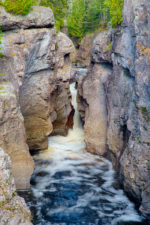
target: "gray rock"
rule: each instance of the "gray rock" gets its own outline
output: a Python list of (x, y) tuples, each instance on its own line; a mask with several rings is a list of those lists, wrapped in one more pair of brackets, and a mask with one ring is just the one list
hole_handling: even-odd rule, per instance
[(31, 214), (25, 203), (24, 199), (20, 197), (16, 194), (16, 189), (14, 180), (12, 176), (11, 166), (11, 162), (9, 156), (0, 148), (0, 197), (0, 223), (1, 225), (12, 224), (18, 225), (22, 224), (27, 225), (32, 225), (31, 220)]
[(33, 161), (29, 153), (29, 149), (26, 143), (26, 137), (24, 125), (24, 120), (20, 110), (13, 85), (9, 82), (5, 82), (0, 82), (0, 145), (10, 157), (12, 162), (12, 169), (13, 175), (15, 179), (16, 185), (18, 189), (22, 189), (29, 188), (30, 184), (30, 178), (32, 174), (33, 170)]
[(32, 6), (30, 11), (26, 16), (14, 15), (7, 12), (5, 10), (3, 7), (0, 7), (0, 19), (1, 29), (4, 31), (19, 29), (36, 28), (40, 28), (53, 27), (54, 25), (54, 18), (52, 10), (50, 8), (38, 6)]
[[(150, 2), (146, 0), (125, 0), (124, 3), (123, 18), (123, 22), (120, 27), (115, 29), (110, 33), (105, 32), (100, 34), (95, 40), (92, 53), (92, 63), (87, 77), (84, 77), (80, 86), (80, 110), (81, 116), (86, 123), (91, 120), (91, 127), (92, 125), (92, 121), (99, 121), (102, 117), (100, 111), (93, 117), (94, 112), (97, 111), (97, 104), (99, 108), (106, 107), (107, 111), (105, 118), (107, 125), (106, 143), (108, 147), (108, 154), (112, 161), (114, 166), (118, 173), (120, 181), (123, 185), (125, 190), (141, 204), (141, 208), (140, 208), (144, 215), (149, 216), (150, 214), (149, 188), (150, 176), (149, 172), (150, 170), (150, 86), (150, 43), (149, 39), (150, 35)], [(94, 88), (95, 77), (94, 68), (98, 64), (100, 68), (104, 62), (106, 66), (113, 65), (112, 70), (113, 70), (108, 77), (107, 75), (103, 87), (100, 82), (96, 88)], [(86, 116), (86, 111), (95, 101), (96, 98), (97, 103), (93, 108), (91, 113)], [(84, 93), (87, 93), (90, 87), (85, 85), (86, 80), (90, 80), (89, 84), (92, 87), (90, 93), (84, 99)], [(106, 54), (106, 47), (111, 39), (112, 37), (112, 47), (110, 50), (109, 54)], [(102, 103), (99, 93), (103, 93), (105, 101)], [(107, 73), (107, 69), (103, 68), (102, 74)], [(100, 139), (94, 142), (96, 143), (101, 144)], [(95, 152), (101, 154), (101, 148)], [(91, 99), (94, 94), (95, 98)], [(102, 131), (99, 127), (97, 130)]]
[(92, 57), (91, 61), (95, 63), (106, 63), (104, 62), (109, 63), (107, 62), (111, 63), (112, 62), (111, 58), (112, 48), (112, 34), (111, 30), (106, 31), (102, 32), (95, 38), (95, 39), (93, 43), (92, 53)]

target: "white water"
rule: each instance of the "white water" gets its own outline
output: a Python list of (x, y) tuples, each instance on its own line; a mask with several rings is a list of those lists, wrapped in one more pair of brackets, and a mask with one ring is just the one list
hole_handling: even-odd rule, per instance
[(34, 224), (46, 225), (53, 224), (60, 225), (71, 224), (79, 224), (92, 225), (101, 224), (103, 225), (142, 224), (141, 219), (135, 210), (133, 205), (124, 194), (122, 190), (113, 188), (115, 185), (114, 172), (112, 165), (109, 161), (98, 156), (86, 152), (84, 140), (84, 134), (77, 109), (76, 97), (77, 93), (75, 88), (75, 84), (71, 84), (70, 89), (73, 97), (72, 99), (72, 103), (75, 109), (74, 126), (72, 130), (70, 130), (67, 137), (59, 136), (53, 136), (49, 138), (49, 146), (48, 150), (43, 152), (36, 156), (37, 164), (34, 175), (34, 183), (32, 186), (33, 195), (37, 205), (31, 204), (29, 205), (36, 208), (36, 216)]

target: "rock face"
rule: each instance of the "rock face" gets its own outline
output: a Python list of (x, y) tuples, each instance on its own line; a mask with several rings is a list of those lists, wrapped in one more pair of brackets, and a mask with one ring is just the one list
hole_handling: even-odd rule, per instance
[[(79, 89), (80, 104), (83, 102), (82, 107), (80, 107), (81, 114), (85, 121), (85, 130), (87, 121), (91, 121), (89, 127), (93, 127), (96, 126), (96, 134), (101, 130), (101, 125), (97, 126), (98, 122), (94, 122), (106, 117), (107, 122), (106, 143), (108, 148), (105, 151), (111, 159), (119, 175), (120, 180), (128, 194), (137, 200), (137, 202), (141, 205), (140, 209), (144, 215), (150, 215), (150, 191), (149, 187), (150, 177), (150, 142), (149, 138), (150, 134), (150, 78), (149, 74), (150, 68), (150, 44), (149, 40), (150, 34), (150, 2), (145, 0), (132, 1), (126, 0), (124, 1), (123, 22), (120, 28), (114, 29), (111, 33), (110, 31), (101, 33), (95, 40), (92, 55), (92, 64), (88, 72), (88, 76), (83, 79)], [(103, 85), (99, 84), (98, 93), (102, 93), (104, 101), (102, 102), (100, 97), (93, 96), (96, 91), (95, 83), (102, 75), (105, 77)], [(94, 82), (90, 82), (92, 94), (87, 97), (84, 93), (88, 91), (86, 84), (89, 80), (94, 81)], [(106, 114), (99, 111), (97, 115), (95, 115), (94, 120), (92, 114), (99, 106), (101, 109), (106, 107)], [(88, 135), (86, 135), (86, 142), (93, 144)], [(89, 111), (92, 104), (93, 106), (91, 116), (89, 112), (86, 116), (86, 111)], [(95, 67), (98, 74), (97, 78), (95, 78)], [(103, 151), (99, 150), (100, 155), (104, 153)], [(104, 71), (99, 70), (102, 66)], [(97, 98), (95, 105), (93, 105), (96, 98)], [(97, 143), (101, 144), (101, 140)], [(94, 148), (96, 151), (96, 144)]]
[(54, 25), (54, 18), (52, 10), (49, 8), (44, 7), (32, 6), (32, 7), (29, 13), (25, 16), (18, 16), (7, 13), (3, 7), (0, 7), (0, 20), (1, 28), (3, 31), (19, 29), (36, 28), (40, 28), (53, 27)]
[(87, 34), (82, 40), (80, 44), (79, 48), (77, 52), (77, 56), (76, 60), (78, 65), (86, 67), (90, 65), (91, 59), (91, 52), (93, 44), (93, 42), (98, 33), (96, 32), (92, 34)]
[(21, 189), (24, 188), (28, 188), (30, 183), (30, 177), (33, 171), (33, 161), (29, 153), (29, 151), (28, 147), (26, 143), (26, 138), (24, 126), (24, 120), (20, 110), (13, 86), (10, 82), (2, 81), (4, 82), (0, 82), (0, 146), (4, 148), (5, 150), (9, 155), (12, 161), (12, 170), (17, 186), (17, 188)]
[(16, 189), (13, 177), (12, 178), (11, 166), (11, 162), (9, 156), (0, 148), (0, 196), (0, 224), (3, 225), (10, 224), (21, 225), (32, 225), (31, 220), (31, 215), (29, 210), (27, 207), (25, 202), (23, 198), (19, 197), (16, 193)]
[[(107, 127), (107, 112), (106, 101), (107, 101), (105, 93), (105, 86), (107, 85), (107, 81), (111, 75), (112, 71), (112, 67), (108, 64), (110, 63), (104, 64), (104, 60), (110, 59), (110, 55), (107, 51), (107, 46), (111, 41), (111, 37), (110, 32), (104, 32), (95, 39), (92, 57), (92, 60), (96, 63), (90, 67), (88, 73), (80, 77), (78, 83), (78, 106), (81, 117), (84, 120), (85, 139), (88, 151), (102, 155), (106, 155), (106, 149)], [(105, 41), (106, 48), (104, 48), (104, 45), (98, 46), (98, 40), (99, 36), (103, 41)], [(98, 57), (99, 59), (98, 53), (102, 52), (102, 59), (100, 59), (102, 63), (98, 65)]]
[[(2, 25), (3, 32), (2, 49), (3, 56), (0, 62), (1, 73), (0, 80), (0, 102), (1, 106), (0, 113), (0, 146), (9, 154), (12, 161), (13, 173), (17, 188), (21, 189), (28, 188), (31, 175), (33, 171), (33, 161), (29, 153), (29, 148), (32, 150), (46, 149), (48, 146), (48, 136), (53, 132), (66, 134), (67, 130), (67, 120), (72, 110), (69, 86), (71, 63), (70, 57), (74, 50), (73, 44), (65, 35), (61, 33), (57, 35), (54, 26), (54, 18), (52, 12), (49, 8), (35, 6), (27, 16), (14, 16), (6, 13), (4, 9), (0, 6), (0, 21)], [(57, 125), (60, 121), (61, 127), (59, 131)]]

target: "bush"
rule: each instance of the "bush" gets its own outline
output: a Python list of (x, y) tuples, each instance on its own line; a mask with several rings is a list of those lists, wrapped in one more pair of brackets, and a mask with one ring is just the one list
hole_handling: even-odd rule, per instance
[(122, 13), (124, 0), (105, 0), (105, 3), (104, 3), (109, 9), (111, 21), (111, 24), (113, 28), (119, 25), (122, 21), (123, 20)]
[(40, 5), (48, 7), (50, 7), (52, 10), (56, 21), (55, 26), (58, 33), (62, 27), (63, 29), (64, 25), (64, 20), (67, 14), (68, 10), (68, 0), (41, 0), (41, 1)]
[(34, 0), (5, 0), (4, 4), (3, 4), (7, 12), (14, 13), (12, 14), (19, 15), (25, 15), (29, 13), (31, 6), (33, 6), (34, 5), (36, 1)]

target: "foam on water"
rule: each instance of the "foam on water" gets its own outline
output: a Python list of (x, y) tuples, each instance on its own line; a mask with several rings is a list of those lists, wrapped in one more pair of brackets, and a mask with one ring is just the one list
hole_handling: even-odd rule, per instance
[(98, 156), (86, 152), (84, 138), (84, 134), (77, 109), (76, 97), (77, 93), (75, 88), (75, 84), (71, 84), (70, 87), (72, 95), (72, 103), (75, 109), (74, 126), (72, 130), (70, 130), (67, 137), (59, 136), (53, 136), (49, 138), (49, 146), (48, 150), (41, 153), (37, 156), (35, 156), (36, 164), (35, 171), (31, 183), (32, 201), (28, 199), (28, 204), (34, 214), (33, 224), (43, 225), (58, 224), (64, 225), (69, 224), (101, 225), (120, 225), (143, 224), (141, 218), (136, 211), (133, 204), (128, 200), (123, 191), (115, 187), (114, 171), (111, 163), (107, 160)]

